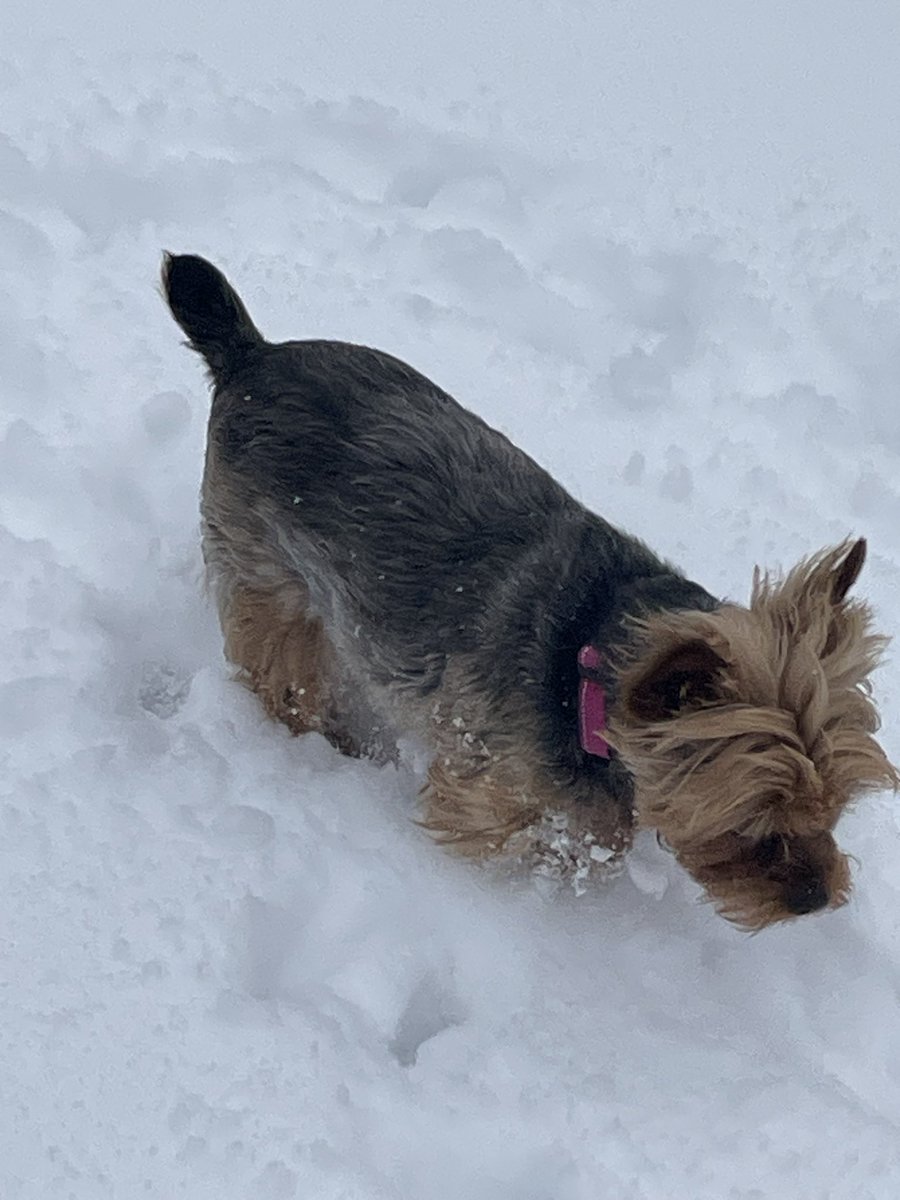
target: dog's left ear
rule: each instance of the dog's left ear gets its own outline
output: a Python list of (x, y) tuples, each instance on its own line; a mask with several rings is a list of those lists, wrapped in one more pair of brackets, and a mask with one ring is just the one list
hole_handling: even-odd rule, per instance
[(633, 685), (625, 698), (625, 705), (633, 717), (643, 722), (657, 722), (673, 718), (685, 709), (716, 701), (721, 698), (721, 677), (726, 665), (723, 659), (704, 642), (699, 640), (684, 643), (673, 648)]
[(833, 604), (839, 604), (844, 600), (850, 589), (859, 577), (866, 558), (867, 544), (865, 538), (859, 538), (851, 547), (844, 558), (835, 568), (832, 575), (831, 599)]

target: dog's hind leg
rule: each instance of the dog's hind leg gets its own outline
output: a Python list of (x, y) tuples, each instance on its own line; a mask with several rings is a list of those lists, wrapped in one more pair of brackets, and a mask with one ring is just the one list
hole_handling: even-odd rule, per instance
[(334, 706), (334, 696), (337, 664), (335, 652), (325, 632), (321, 618), (309, 611), (307, 592), (301, 583), (268, 591), (241, 585), (231, 590), (221, 607), (226, 657), (238, 667), (240, 680), (256, 693), (269, 715), (285, 724), (294, 735), (313, 731), (320, 732), (343, 753), (356, 757), (360, 750), (354, 738), (342, 728)]

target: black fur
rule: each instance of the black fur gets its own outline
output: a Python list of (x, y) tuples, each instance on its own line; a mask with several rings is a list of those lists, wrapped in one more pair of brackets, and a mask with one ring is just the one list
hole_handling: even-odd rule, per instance
[(254, 351), (265, 344), (242, 302), (221, 273), (203, 258), (189, 255), (173, 256), (167, 253), (164, 257), (163, 284), (166, 299), (175, 319), (187, 335), (191, 346), (206, 359), (215, 383), (221, 383), (237, 369), (252, 360)]
[[(307, 583), (336, 640), (353, 644), (380, 688), (422, 699), (441, 688), (449, 662), (465, 660), (468, 679), (485, 695), (495, 728), (528, 724), (549, 772), (561, 780), (577, 780), (581, 799), (631, 808), (630, 779), (620, 765), (584, 755), (577, 737), (577, 652), (589, 640), (604, 652), (627, 641), (624, 618), (655, 608), (715, 608), (717, 601), (638, 541), (586, 510), (529, 457), (410, 366), (380, 351), (331, 341), (264, 342), (225, 277), (202, 258), (166, 256), (163, 278), (168, 305), (193, 347), (205, 357), (214, 380), (204, 511), (208, 557), (216, 572), (228, 572), (236, 530), (258, 549), (261, 564), (278, 555)], [(230, 544), (220, 535), (227, 523)]]

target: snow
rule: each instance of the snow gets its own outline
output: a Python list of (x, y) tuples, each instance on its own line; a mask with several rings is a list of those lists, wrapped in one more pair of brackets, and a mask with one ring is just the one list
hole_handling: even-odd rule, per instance
[[(900, 834), (893, 797), (873, 796), (841, 822), (842, 842), (859, 863), (850, 907), (749, 938), (719, 920), (652, 838), (641, 842), (620, 879), (581, 895), (450, 860), (413, 823), (419, 764), (381, 768), (340, 758), (318, 737), (291, 741), (230, 678), (200, 578), (196, 507), (206, 416), (205, 384), (155, 291), (161, 248), (208, 254), (228, 272), (269, 337), (328, 336), (375, 344), (410, 361), (525, 447), (583, 500), (669, 555), (712, 590), (746, 599), (754, 562), (784, 565), (853, 531), (871, 539), (862, 584), (888, 633), (897, 628), (899, 590), (900, 138), (896, 4), (774, 3), (464, 0), (445, 10), (414, 0), (288, 6), (276, 0), (193, 9), (159, 0), (141, 5), (5, 7), (0, 18), (0, 721), (3, 917), (0, 989), (0, 1193), (5, 1199), (628, 1200), (890, 1199), (900, 1191)], [(896, 659), (878, 675), (887, 749), (898, 758)]]

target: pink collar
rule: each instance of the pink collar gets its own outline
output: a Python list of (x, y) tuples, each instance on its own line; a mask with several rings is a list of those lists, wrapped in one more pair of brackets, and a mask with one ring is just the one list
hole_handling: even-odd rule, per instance
[(578, 662), (580, 678), (578, 696), (578, 713), (580, 742), (582, 750), (589, 755), (609, 759), (611, 748), (603, 736), (606, 725), (606, 693), (597, 676), (602, 660), (599, 651), (589, 644), (582, 647), (578, 655)]

